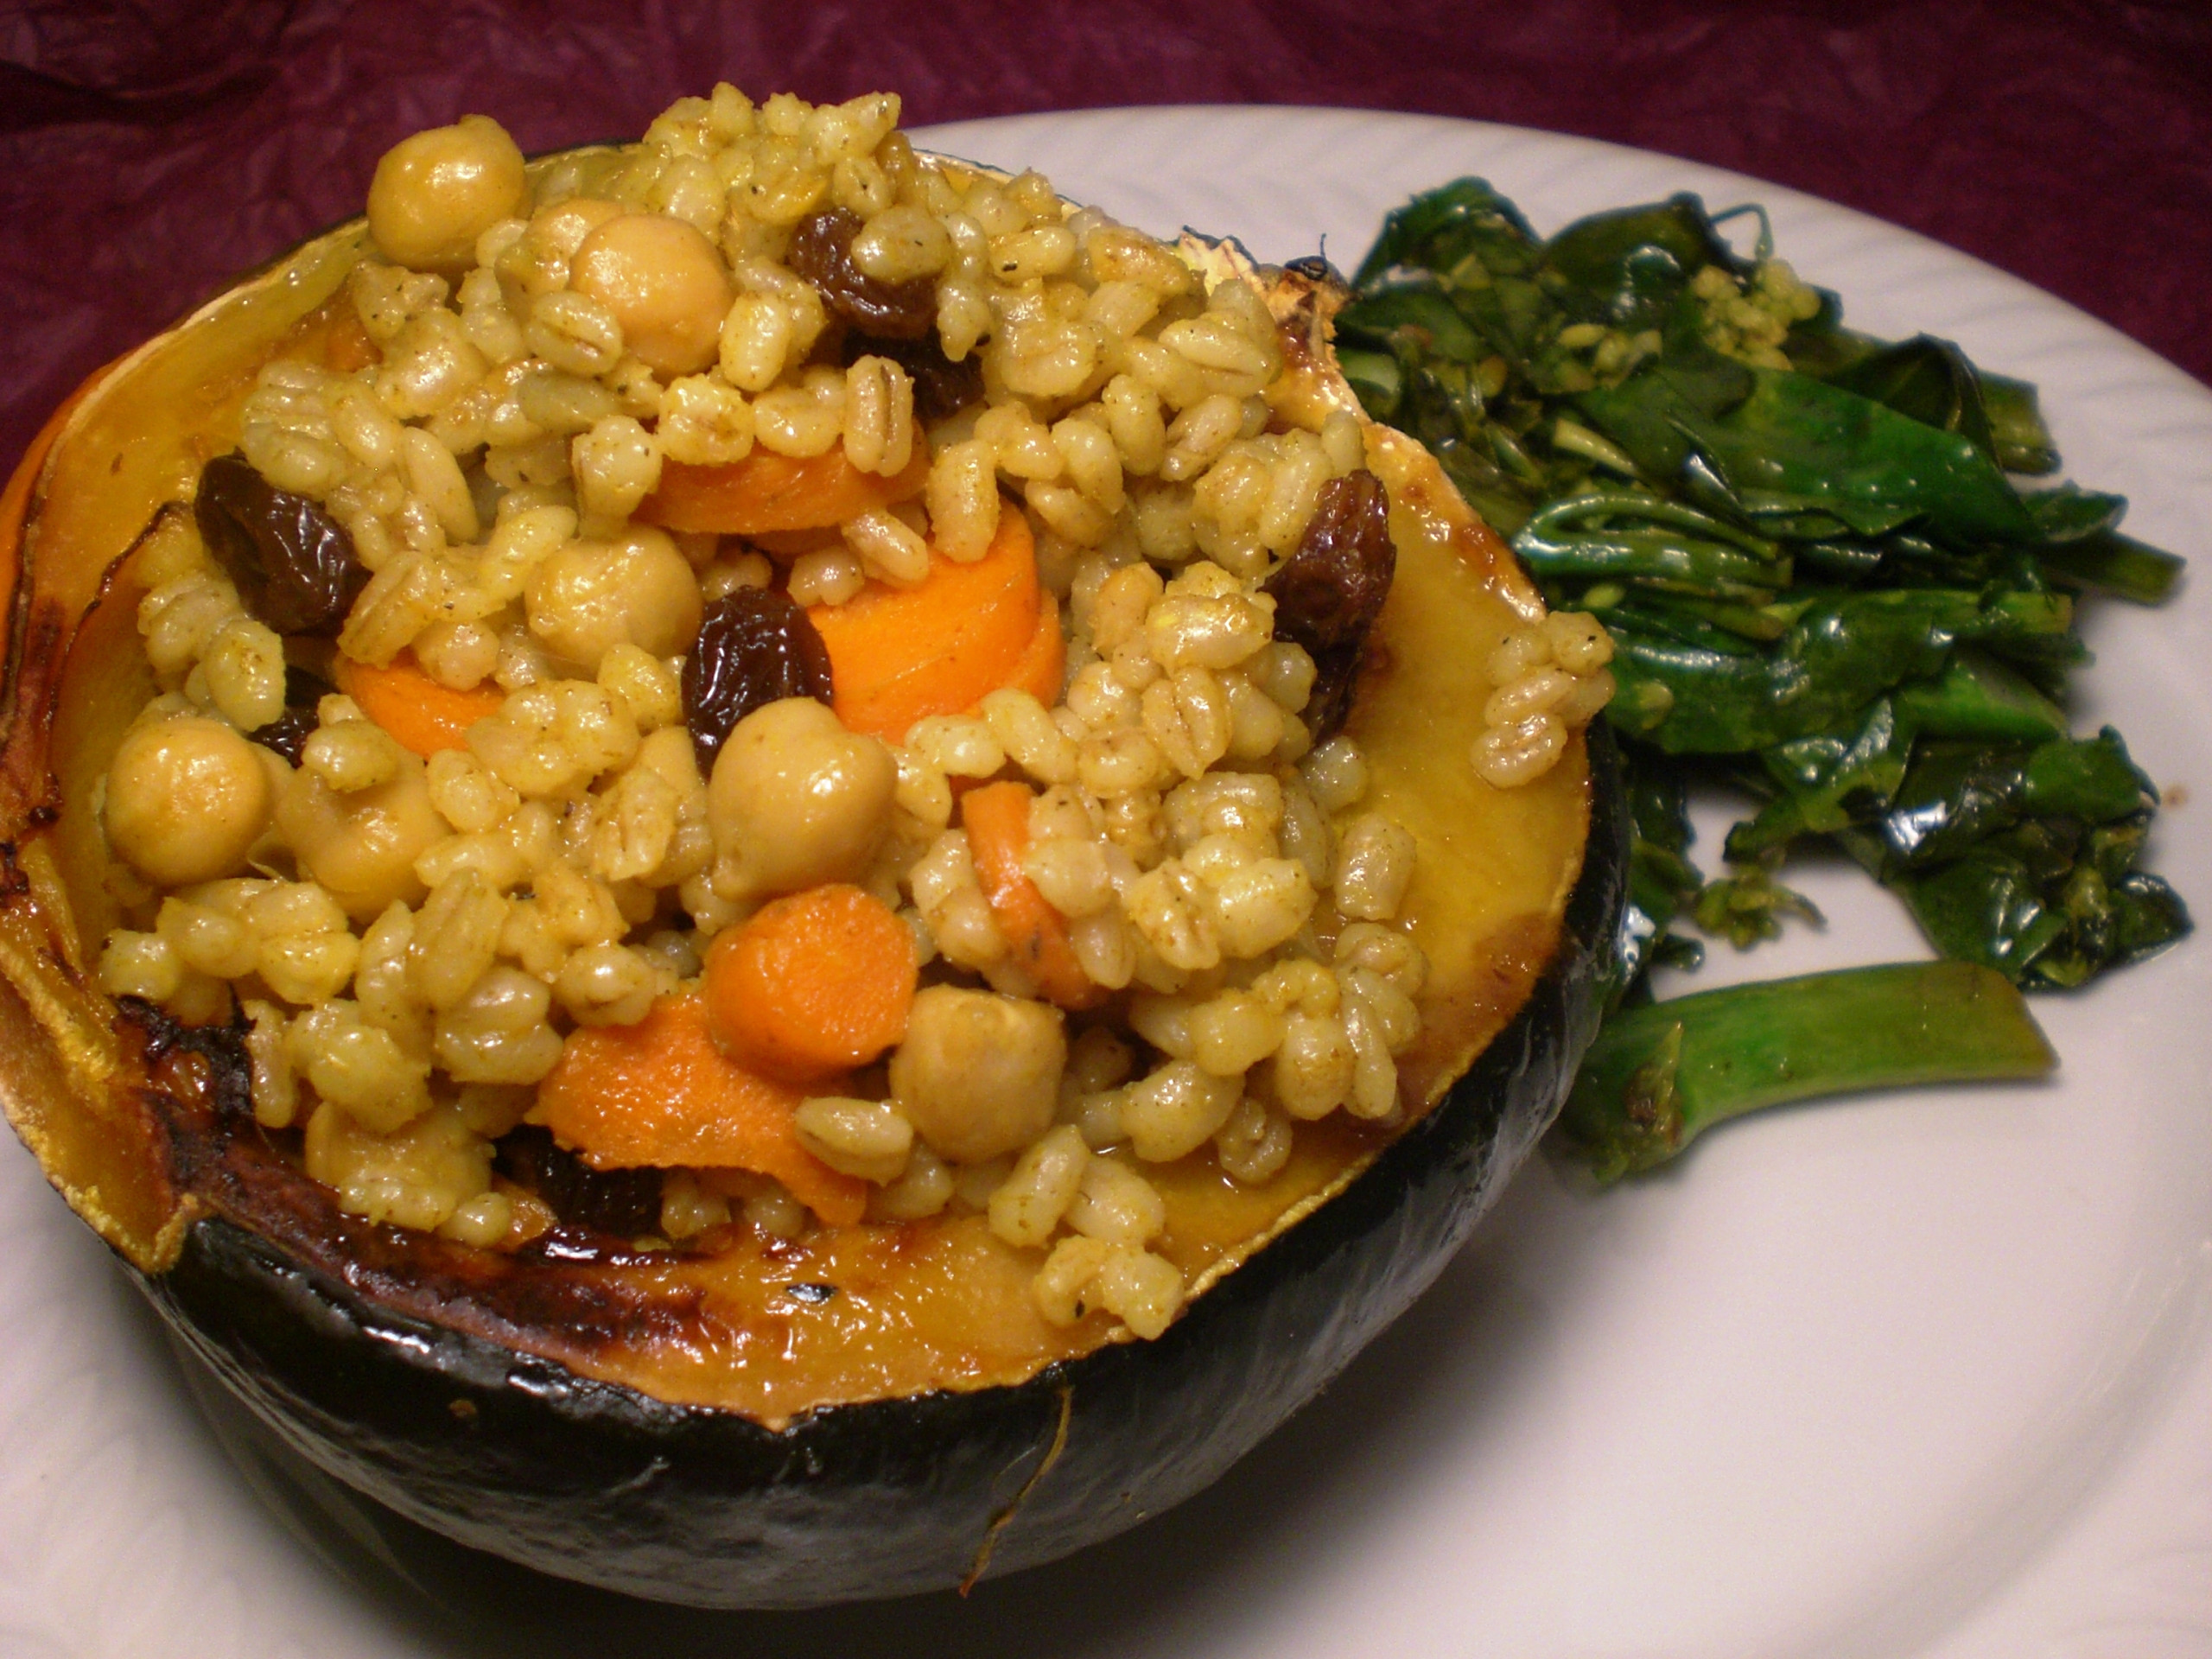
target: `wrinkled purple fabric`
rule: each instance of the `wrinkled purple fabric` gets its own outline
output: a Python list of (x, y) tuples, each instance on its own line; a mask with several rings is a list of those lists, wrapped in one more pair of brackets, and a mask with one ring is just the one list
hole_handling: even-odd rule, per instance
[(728, 79), (757, 95), (787, 87), (818, 101), (886, 87), (903, 94), (908, 124), (1071, 107), (1193, 102), (1337, 105), (1445, 113), (1569, 131), (1680, 154), (1774, 180), (1903, 223), (2005, 267), (2109, 321), (2203, 379), (2212, 367), (2212, 5), (2080, 0), (1146, 0), (1065, 7), (973, 0), (0, 0), (0, 465), (12, 461), (47, 411), (83, 375), (256, 264), (359, 207), (377, 156), (404, 133), (477, 109), (497, 115), (528, 150), (635, 132), (672, 97)]

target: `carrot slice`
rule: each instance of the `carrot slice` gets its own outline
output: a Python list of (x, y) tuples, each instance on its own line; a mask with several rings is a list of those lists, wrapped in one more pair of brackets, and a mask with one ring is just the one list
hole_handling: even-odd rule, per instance
[(918, 443), (907, 467), (891, 478), (863, 471), (851, 463), (841, 444), (817, 457), (798, 460), (757, 448), (742, 461), (720, 466), (696, 466), (672, 461), (664, 461), (658, 487), (637, 509), (636, 518), (677, 531), (752, 535), (832, 526), (871, 510), (912, 498), (924, 488), (930, 466), (926, 446)]
[(1037, 624), (1028, 644), (1004, 683), (1008, 688), (1027, 691), (1048, 709), (1059, 702), (1065, 677), (1066, 641), (1061, 627), (1058, 601), (1048, 593), (1041, 595)]
[(540, 1085), (531, 1120), (545, 1127), (594, 1168), (661, 1167), (740, 1168), (774, 1178), (826, 1224), (845, 1226), (859, 1220), (866, 1209), (867, 1185), (833, 1170), (809, 1154), (798, 1140), (792, 1116), (805, 1095), (795, 1088), (758, 1076), (727, 1058), (711, 1040), (704, 998), (695, 993), (661, 998), (637, 1025), (581, 1029), (569, 1036), (560, 1060)]
[(884, 903), (856, 887), (835, 883), (778, 899), (715, 939), (707, 958), (705, 988), (709, 1029), (725, 1052), (743, 1066), (769, 1077), (805, 1084), (874, 1060), (902, 1038), (917, 985), (918, 965), (913, 933)]
[(424, 759), (441, 751), (464, 747), (466, 730), (476, 721), (499, 713), (507, 695), (494, 684), (459, 691), (439, 684), (420, 668), (410, 654), (404, 652), (385, 668), (340, 657), (336, 671), (340, 690), (353, 699), (366, 717), (404, 747)]
[(873, 582), (842, 606), (813, 606), (808, 613), (831, 655), (835, 710), (849, 729), (899, 741), (914, 721), (930, 715), (963, 712), (1009, 681), (1033, 645), (1042, 611), (1033, 545), (1026, 520), (1019, 511), (1001, 512), (997, 534), (982, 559), (963, 564), (931, 553), (930, 573), (918, 587), (903, 590)]
[(1016, 961), (1028, 971), (1047, 1000), (1065, 1010), (1095, 1007), (1106, 995), (1083, 970), (1068, 935), (1065, 919), (1026, 874), (1022, 863), (1028, 847), (1032, 791), (1024, 785), (1008, 780), (970, 790), (962, 799), (962, 815), (977, 878), (1001, 933), (1006, 937)]

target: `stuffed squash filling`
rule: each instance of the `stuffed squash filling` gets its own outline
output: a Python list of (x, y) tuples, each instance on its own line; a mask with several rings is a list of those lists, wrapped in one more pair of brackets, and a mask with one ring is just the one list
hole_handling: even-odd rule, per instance
[[(146, 428), (152, 457), (99, 507), (46, 512), (46, 557), (132, 527), (61, 673), (80, 709), (56, 784), (84, 849), (44, 853), (83, 932), (87, 969), (157, 1069), (259, 1150), (240, 1213), (301, 1175), (352, 1225), (435, 1238), (469, 1286), (511, 1264), (596, 1263), (690, 1313), (647, 1369), (654, 1392), (779, 1417), (813, 1404), (1001, 1381), (1121, 1337), (1157, 1338), (1195, 1294), (1332, 1190), (1437, 1098), (1514, 1011), (1550, 952), (1589, 817), (1581, 731), (1611, 692), (1607, 636), (1588, 616), (1552, 614), (1415, 450), (1365, 423), (1328, 358), (1325, 275), (1258, 270), (1230, 245), (1162, 242), (1016, 177), (916, 152), (887, 95), (823, 107), (720, 88), (670, 108), (638, 143), (531, 162), (484, 117), (408, 138), (378, 165), (365, 218), (207, 362), (167, 366), (178, 406)], [(591, 1342), (547, 1325), (538, 1344), (589, 1369)]]

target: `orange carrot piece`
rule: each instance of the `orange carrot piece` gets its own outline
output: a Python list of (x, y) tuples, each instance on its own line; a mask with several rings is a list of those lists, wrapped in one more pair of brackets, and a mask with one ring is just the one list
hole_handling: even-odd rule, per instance
[(929, 715), (965, 712), (990, 691), (1007, 684), (1033, 645), (1042, 610), (1033, 541), (1022, 512), (1010, 508), (1001, 512), (997, 535), (982, 559), (963, 564), (931, 553), (930, 573), (918, 587), (902, 590), (874, 582), (842, 606), (813, 606), (808, 613), (828, 649), (832, 663), (835, 710), (849, 729), (899, 741), (915, 721)]
[(798, 1140), (792, 1116), (805, 1096), (801, 1090), (751, 1072), (725, 1057), (711, 1039), (703, 996), (695, 993), (661, 998), (635, 1026), (582, 1028), (569, 1036), (560, 1061), (540, 1084), (531, 1118), (595, 1168), (660, 1167), (740, 1168), (774, 1178), (826, 1224), (850, 1225), (865, 1213), (867, 1183), (839, 1173), (810, 1154)]
[(918, 969), (913, 933), (883, 902), (856, 887), (833, 883), (779, 899), (715, 938), (706, 962), (705, 992), (710, 1031), (726, 1052), (741, 1065), (765, 1076), (804, 1084), (878, 1058), (904, 1036)]
[(1048, 593), (1041, 595), (1037, 625), (1029, 642), (1005, 683), (1007, 688), (1027, 691), (1048, 709), (1059, 702), (1065, 677), (1066, 641), (1061, 626), (1058, 601)]
[(742, 461), (716, 467), (664, 461), (658, 488), (638, 507), (636, 518), (673, 531), (749, 535), (833, 526), (863, 512), (910, 499), (923, 489), (930, 466), (926, 445), (917, 443), (907, 467), (891, 478), (863, 471), (851, 463), (841, 444), (817, 457), (799, 461), (757, 448)]
[(454, 690), (434, 682), (405, 652), (381, 669), (340, 656), (336, 671), (340, 689), (354, 700), (366, 717), (409, 750), (425, 758), (439, 752), (464, 747), (466, 731), (475, 721), (499, 713), (506, 694), (494, 684), (466, 690)]
[(1066, 1010), (1096, 1006), (1106, 995), (1083, 970), (1069, 938), (1065, 918), (1045, 898), (1023, 869), (1023, 861), (1028, 847), (1032, 791), (1023, 784), (1010, 781), (986, 785), (966, 792), (962, 802), (962, 817), (978, 880), (1015, 960), (1029, 972), (1047, 1000)]

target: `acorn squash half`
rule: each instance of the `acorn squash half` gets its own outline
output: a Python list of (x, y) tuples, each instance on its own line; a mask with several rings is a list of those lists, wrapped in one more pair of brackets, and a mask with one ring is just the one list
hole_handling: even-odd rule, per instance
[[(238, 407), (268, 357), (337, 350), (345, 275), (366, 246), (359, 220), (312, 241), (107, 370), (55, 418), (0, 501), (0, 572), (13, 593), (0, 772), (0, 1102), (55, 1187), (116, 1251), (179, 1337), (288, 1446), (366, 1495), (453, 1538), (553, 1573), (654, 1599), (718, 1606), (798, 1606), (941, 1588), (1058, 1558), (1196, 1493), (1313, 1395), (1435, 1276), (1553, 1116), (1593, 1030), (1624, 889), (1625, 822), (1605, 740), (1575, 741), (1551, 773), (1510, 792), (1479, 781), (1466, 758), (1481, 728), (1483, 634), (1541, 608), (1512, 559), (1411, 441), (1370, 428), (1368, 461), (1390, 488), (1398, 575), (1363, 666), (1348, 726), (1370, 759), (1375, 805), (1415, 832), (1421, 863), (1405, 912), (1431, 963), (1418, 1046), (1402, 1058), (1402, 1126), (1383, 1133), (1335, 1118), (1302, 1128), (1290, 1165), (1262, 1187), (1240, 1188), (1206, 1167), (1163, 1169), (1170, 1255), (1192, 1285), (1189, 1305), (1162, 1338), (1141, 1343), (1100, 1313), (1063, 1332), (1041, 1322), (1026, 1296), (1031, 1268), (971, 1216), (741, 1243), (712, 1261), (650, 1251), (511, 1257), (350, 1217), (238, 1104), (243, 1081), (222, 1040), (130, 1015), (100, 994), (88, 964), (114, 918), (93, 795), (124, 728), (152, 688), (136, 630), (132, 549), (236, 436)], [(1298, 397), (1356, 409), (1326, 351), (1327, 283), (1296, 270), (1268, 276)], [(1185, 238), (1185, 255), (1219, 281), (1250, 271), (1233, 247)]]

